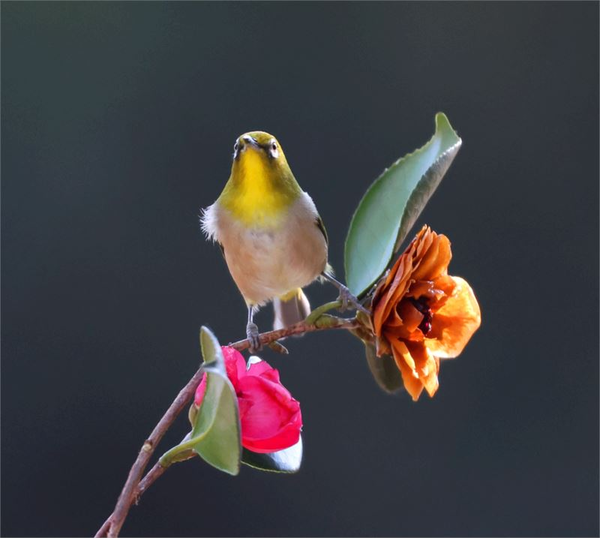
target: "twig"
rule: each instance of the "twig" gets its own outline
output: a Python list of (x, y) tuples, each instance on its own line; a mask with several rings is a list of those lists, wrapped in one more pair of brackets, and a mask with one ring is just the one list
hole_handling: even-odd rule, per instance
[[(144, 477), (140, 482), (136, 490), (134, 497), (134, 504), (138, 505), (139, 499), (152, 484), (167, 470), (169, 466), (163, 466), (159, 460)], [(191, 450), (189, 454), (184, 457), (180, 455), (177, 462), (181, 462), (196, 457), (196, 453)]]
[(152, 468), (145, 476), (139, 484), (136, 490), (134, 502), (137, 506), (139, 499), (143, 494), (154, 482), (157, 479), (165, 472), (168, 467), (163, 467), (158, 461)]
[[(289, 327), (260, 334), (259, 338), (262, 345), (267, 345), (271, 342), (279, 340), (290, 336), (324, 330), (331, 329), (344, 329), (349, 330), (357, 328), (360, 324), (354, 319), (337, 318), (330, 316), (326, 316), (327, 323), (319, 323), (320, 320), (313, 324), (308, 324), (304, 321), (298, 323)], [(239, 351), (245, 350), (249, 348), (250, 344), (249, 340), (244, 339), (228, 345)]]
[[(157, 463), (142, 480), (143, 473), (158, 444), (180, 413), (192, 399), (196, 389), (202, 378), (203, 370), (198, 370), (177, 396), (143, 445), (130, 471), (126, 482), (121, 492), (114, 510), (95, 535), (96, 538), (108, 536), (110, 538), (117, 537), (124, 523), (132, 504), (137, 503), (142, 494), (163, 474), (166, 468)], [(304, 321), (283, 329), (263, 333), (259, 336), (262, 346), (289, 336), (329, 329), (344, 329), (349, 330), (356, 329), (361, 324), (355, 319), (346, 319), (329, 316), (323, 316), (314, 323), (309, 324)], [(229, 345), (237, 350), (242, 351), (250, 347), (250, 342), (246, 339)]]
[(107, 536), (108, 531), (110, 527), (112, 518), (112, 513), (105, 521), (96, 534), (95, 537), (102, 537)]
[(98, 532), (95, 537), (107, 536), (114, 537), (118, 535), (133, 502), (136, 489), (142, 477), (144, 471), (158, 444), (169, 428), (183, 409), (191, 399), (203, 375), (202, 371), (198, 370), (178, 395), (156, 426), (140, 450), (137, 458), (132, 467), (116, 505), (115, 510)]

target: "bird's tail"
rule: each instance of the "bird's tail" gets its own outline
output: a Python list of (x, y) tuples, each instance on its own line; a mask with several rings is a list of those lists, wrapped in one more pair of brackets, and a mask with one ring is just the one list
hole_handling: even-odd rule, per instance
[(311, 308), (308, 299), (301, 289), (299, 288), (279, 298), (275, 298), (273, 303), (275, 316), (274, 325), (275, 330), (287, 327), (305, 319), (311, 311)]

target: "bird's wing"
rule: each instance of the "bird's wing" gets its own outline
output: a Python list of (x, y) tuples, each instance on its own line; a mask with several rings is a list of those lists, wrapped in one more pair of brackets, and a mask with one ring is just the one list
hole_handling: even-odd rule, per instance
[(324, 225), (323, 221), (320, 216), (317, 216), (315, 223), (323, 235), (327, 245), (328, 243), (328, 235)]

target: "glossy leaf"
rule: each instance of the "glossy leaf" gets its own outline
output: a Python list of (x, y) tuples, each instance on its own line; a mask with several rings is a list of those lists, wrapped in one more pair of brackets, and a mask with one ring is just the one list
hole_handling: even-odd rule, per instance
[(367, 191), (360, 203), (351, 222), (345, 246), (345, 267), (347, 284), (353, 294), (361, 296), (377, 281), (404, 240), (454, 159), (462, 143), (443, 113), (438, 113), (435, 118), (436, 128), (434, 136), (421, 148), (397, 161), (378, 178)]
[(249, 466), (260, 470), (283, 473), (295, 473), (300, 469), (303, 452), (302, 438), (300, 437), (298, 443), (284, 450), (271, 453), (258, 453), (250, 451), (244, 448), (242, 455), (242, 462)]
[(200, 342), (204, 368), (205, 367), (213, 367), (220, 371), (224, 375), (226, 375), (226, 369), (221, 347), (215, 335), (208, 328), (203, 326), (200, 331)]
[[(237, 398), (233, 387), (227, 376), (224, 360), (220, 346), (214, 335), (204, 326), (201, 330), (201, 343), (204, 360), (204, 370), (207, 377), (206, 391), (200, 408), (194, 419), (194, 425), (188, 442), (193, 450), (208, 463), (221, 470), (233, 475), (239, 474), (241, 454), (241, 431)], [(196, 443), (192, 441), (198, 439)]]
[(377, 357), (374, 345), (367, 343), (365, 347), (367, 362), (370, 370), (376, 382), (385, 392), (392, 393), (398, 392), (403, 386), (402, 376), (395, 362), (394, 358), (388, 355), (384, 355), (381, 357)]

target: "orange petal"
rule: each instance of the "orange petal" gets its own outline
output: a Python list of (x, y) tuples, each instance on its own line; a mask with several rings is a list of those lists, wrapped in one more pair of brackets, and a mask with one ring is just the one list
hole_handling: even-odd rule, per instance
[(431, 245), (437, 235), (437, 234), (430, 229), (427, 225), (424, 225), (413, 241), (410, 247), (414, 246), (412, 254), (412, 258), (418, 261), (421, 260)]
[(376, 351), (377, 356), (380, 357), (383, 355), (391, 355), (392, 351), (389, 343), (390, 341), (384, 333), (383, 337), (377, 338), (375, 339)]
[(416, 372), (420, 380), (430, 397), (433, 397), (439, 386), (438, 375), (439, 367), (439, 363), (424, 345), (420, 343), (407, 342), (406, 346), (411, 355), (414, 360), (417, 367)]
[(452, 277), (456, 285), (453, 293), (442, 307), (433, 315), (432, 328), (425, 341), (427, 348), (436, 356), (442, 358), (455, 358), (461, 353), (473, 334), (479, 327), (481, 323), (481, 314), (479, 306), (472, 289), (466, 281), (459, 277)]
[(394, 309), (391, 313), (391, 314), (387, 319), (385, 323), (385, 325), (386, 329), (390, 329), (395, 330), (403, 325), (402, 319), (399, 317), (397, 313), (397, 309)]
[(419, 326), (423, 320), (424, 315), (415, 308), (412, 303), (407, 300), (403, 300), (400, 304), (397, 310), (403, 325), (406, 327), (407, 331), (412, 332), (416, 330)]
[(456, 284), (453, 278), (447, 275), (436, 278), (432, 283), (432, 288), (424, 295), (428, 299), (428, 303), (431, 309), (434, 313), (440, 310), (445, 304), (449, 297), (451, 297), (454, 291)]
[(447, 275), (443, 275), (435, 279), (434, 283), (434, 294), (441, 291), (443, 293), (449, 296), (452, 295), (456, 286), (456, 283), (453, 277)]
[(409, 290), (406, 295), (410, 297), (414, 297), (417, 298), (423, 296), (429, 296), (433, 294), (434, 286), (434, 282), (427, 280), (419, 280), (421, 281), (415, 282), (411, 285)]
[(373, 303), (375, 304), (373, 316), (373, 323), (376, 335), (380, 335), (382, 326), (394, 305), (391, 301), (394, 289), (398, 286), (402, 278), (403, 272), (402, 268), (404, 263), (404, 258), (401, 256), (395, 263), (388, 276), (384, 285), (374, 299)]
[(384, 321), (383, 314), (386, 306), (389, 299), (387, 296), (383, 296), (380, 301), (375, 304), (373, 315), (373, 325), (374, 331), (377, 336), (380, 336), (382, 331), (382, 326)]
[(402, 260), (402, 270), (401, 277), (397, 279), (398, 284), (390, 289), (393, 304), (397, 304), (404, 297), (410, 284), (415, 281), (412, 275), (416, 263), (417, 266), (424, 252), (426, 252), (433, 240), (433, 233), (425, 225), (399, 260)]
[(431, 246), (421, 261), (418, 267), (413, 273), (412, 278), (415, 280), (433, 280), (441, 275), (445, 275), (452, 256), (450, 247), (450, 243), (447, 237), (443, 235), (437, 235)]
[(392, 275), (395, 270), (396, 273), (390, 287), (384, 290), (379, 299), (375, 299), (377, 303), (374, 311), (373, 320), (375, 330), (375, 334), (380, 335), (382, 326), (400, 299), (405, 294), (408, 283), (408, 279), (411, 273), (405, 269), (409, 264), (408, 256), (403, 255), (398, 259), (391, 273)]
[(406, 357), (414, 364), (406, 346), (401, 342), (397, 342), (402, 345), (394, 345), (392, 349), (395, 361), (401, 373), (404, 385), (407, 391), (412, 396), (413, 401), (417, 401), (423, 389), (423, 385), (412, 368), (407, 364)]
[(413, 272), (413, 278), (416, 280), (432, 280), (431, 276), (433, 268), (437, 260), (437, 256), (439, 248), (439, 242), (436, 234), (428, 249), (424, 252), (422, 257), (418, 262)]
[(438, 265), (440, 272), (436, 274), (435, 278), (447, 275), (447, 270), (452, 257), (451, 244), (449, 239), (444, 235), (440, 235), (439, 238), (440, 239), (438, 257)]
[(408, 256), (404, 255), (398, 260), (401, 262), (398, 267), (398, 273), (389, 291), (390, 301), (394, 307), (404, 295), (407, 287), (412, 269), (411, 261)]
[(418, 380), (418, 375), (416, 371), (416, 365), (405, 343), (397, 338), (390, 340), (392, 346), (392, 350), (396, 350), (402, 358), (404, 362), (411, 371), (414, 378)]

